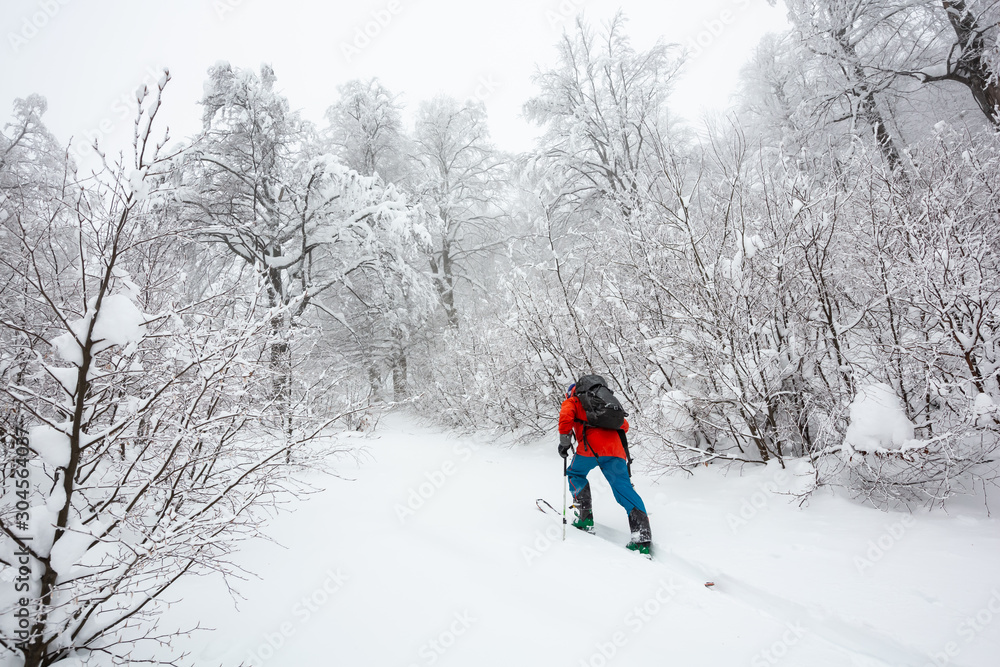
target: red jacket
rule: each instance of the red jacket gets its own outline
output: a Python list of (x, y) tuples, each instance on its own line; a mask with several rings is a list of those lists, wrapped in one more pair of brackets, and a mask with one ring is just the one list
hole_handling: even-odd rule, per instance
[[(558, 428), (560, 435), (567, 434), (574, 430), (578, 444), (576, 450), (578, 455), (591, 456), (595, 455), (599, 457), (606, 456), (626, 458), (618, 431), (593, 427), (586, 427), (586, 440), (584, 440), (584, 427), (586, 419), (586, 414), (580, 401), (576, 396), (571, 396), (562, 403), (559, 418)], [(621, 429), (627, 432), (629, 427), (626, 419)]]

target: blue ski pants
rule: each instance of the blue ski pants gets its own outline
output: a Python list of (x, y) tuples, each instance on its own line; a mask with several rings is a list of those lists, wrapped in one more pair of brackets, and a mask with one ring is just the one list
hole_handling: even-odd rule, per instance
[(599, 467), (612, 488), (616, 500), (630, 515), (633, 508), (646, 512), (643, 501), (633, 487), (629, 478), (626, 460), (622, 458), (608, 456), (598, 457), (575, 454), (571, 463), (567, 470), (567, 475), (571, 491), (574, 497), (587, 485), (587, 476), (595, 467)]

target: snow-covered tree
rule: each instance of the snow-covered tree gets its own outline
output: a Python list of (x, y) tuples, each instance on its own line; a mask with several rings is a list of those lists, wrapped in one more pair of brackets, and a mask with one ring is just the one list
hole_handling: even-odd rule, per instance
[(181, 576), (207, 571), (232, 572), (227, 556), (237, 541), (256, 534), (263, 509), (299, 488), (286, 454), (296, 447), (298, 465), (323, 466), (319, 449), (300, 449), (323, 425), (290, 441), (265, 430), (270, 367), (260, 361), (272, 320), (286, 306), (269, 304), (265, 285), (255, 292), (234, 281), (218, 280), (193, 303), (180, 302), (183, 256), (198, 249), (178, 239), (182, 230), (170, 206), (173, 162), (150, 132), (168, 76), (165, 72), (156, 91), (139, 90), (134, 160), (122, 159), (88, 178), (75, 181), (67, 168), (63, 185), (43, 211), (16, 203), (4, 227), (3, 273), (13, 274), (26, 299), (17, 301), (4, 283), (1, 323), (8, 346), (4, 359), (25, 357), (17, 373), (6, 375), (0, 389), (4, 430), (21, 438), (22, 448), (4, 448), (3, 470), (17, 473), (0, 496), (0, 562), (5, 580), (13, 572), (25, 586), (5, 588), (0, 604), (0, 651), (27, 667), (40, 667), (73, 657), (88, 660), (94, 655), (125, 665), (139, 643), (169, 644), (170, 637), (157, 633), (154, 620), (161, 598)]
[[(292, 398), (292, 336), (300, 318), (310, 309), (322, 312), (355, 331), (359, 341), (397, 340), (399, 332), (395, 330), (406, 317), (419, 317), (424, 278), (412, 265), (416, 248), (427, 240), (401, 191), (375, 176), (364, 176), (344, 166), (333, 156), (319, 152), (311, 129), (289, 110), (287, 100), (274, 90), (275, 76), (267, 66), (259, 74), (220, 64), (211, 69), (205, 97), (205, 133), (194, 142), (186, 160), (186, 175), (179, 195), (193, 227), (207, 239), (217, 241), (265, 283), (270, 307), (284, 306), (273, 319), (270, 359), (275, 372), (274, 396), (286, 420)], [(363, 322), (350, 328), (345, 319), (343, 299), (355, 302)], [(393, 356), (398, 352), (388, 344), (368, 350), (369, 355)]]
[[(959, 122), (972, 102), (982, 113), (978, 119), (996, 124), (996, 11), (995, 3), (940, 0), (786, 0), (793, 29), (791, 36), (790, 68), (807, 75), (812, 89), (802, 90), (803, 118), (817, 129), (835, 130), (842, 136), (872, 138), (891, 168), (908, 170), (902, 153), (908, 142), (922, 140), (937, 121)], [(978, 124), (971, 116), (963, 121), (975, 129)]]
[[(35, 95), (14, 102), (14, 119), (5, 125), (0, 135), (0, 257), (17, 257), (22, 250), (20, 242), (20, 225), (27, 219), (45, 220), (54, 217), (59, 198), (67, 196), (65, 185), (66, 170), (71, 166), (65, 163), (65, 150), (60, 149), (42, 121), (47, 105), (43, 97)], [(0, 283), (4, 297), (0, 305), (0, 316), (8, 324), (0, 329), (0, 384), (21, 382), (42, 341), (23, 335), (38, 322), (39, 306), (28, 295), (24, 275), (16, 271), (4, 271)], [(12, 424), (18, 424), (19, 415), (5, 415)]]
[(648, 168), (649, 157), (665, 134), (667, 118), (665, 101), (670, 85), (680, 66), (680, 61), (665, 43), (658, 43), (646, 51), (635, 51), (625, 30), (626, 19), (619, 13), (599, 35), (581, 18), (577, 19), (573, 32), (564, 34), (558, 45), (559, 63), (555, 68), (541, 72), (533, 78), (541, 92), (525, 104), (526, 118), (545, 127), (538, 158), (554, 165), (564, 179), (570, 179), (576, 197), (596, 197), (612, 200), (627, 213), (644, 187), (642, 175)]
[(451, 98), (440, 96), (420, 106), (415, 124), (411, 156), (417, 166), (411, 185), (427, 217), (433, 245), (430, 254), (430, 269), (449, 323), (453, 327), (458, 326), (459, 311), (455, 301), (457, 282), (461, 280), (471, 285), (476, 283), (473, 263), (497, 248), (505, 234), (513, 230), (503, 225), (501, 209), (496, 202), (502, 190), (502, 165), (489, 139), (485, 110), (481, 102), (461, 104)]
[(377, 78), (366, 81), (354, 80), (338, 87), (339, 100), (326, 111), (327, 128), (326, 134), (331, 145), (331, 151), (343, 164), (362, 175), (371, 176), (378, 175), (385, 182), (399, 184), (407, 176), (406, 157), (406, 140), (401, 117), (401, 108), (397, 99)]

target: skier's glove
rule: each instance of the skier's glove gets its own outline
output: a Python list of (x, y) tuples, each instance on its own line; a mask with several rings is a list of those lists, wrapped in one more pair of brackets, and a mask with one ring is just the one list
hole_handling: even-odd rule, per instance
[(572, 439), (570, 434), (560, 434), (560, 443), (558, 447), (558, 451), (560, 455), (564, 458), (568, 458), (568, 453), (572, 448)]

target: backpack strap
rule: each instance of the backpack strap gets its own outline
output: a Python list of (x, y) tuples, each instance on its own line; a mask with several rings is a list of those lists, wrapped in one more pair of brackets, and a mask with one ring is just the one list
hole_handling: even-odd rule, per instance
[(589, 450), (592, 456), (596, 459), (598, 456), (595, 451), (590, 444), (586, 436), (587, 430), (590, 426), (585, 420), (581, 420), (577, 418), (574, 418), (574, 421), (583, 425), (582, 431), (583, 441), (584, 446)]
[(624, 429), (618, 429), (617, 431), (626, 455), (627, 469), (630, 480), (631, 478), (631, 468), (632, 458), (628, 446), (627, 435)]

